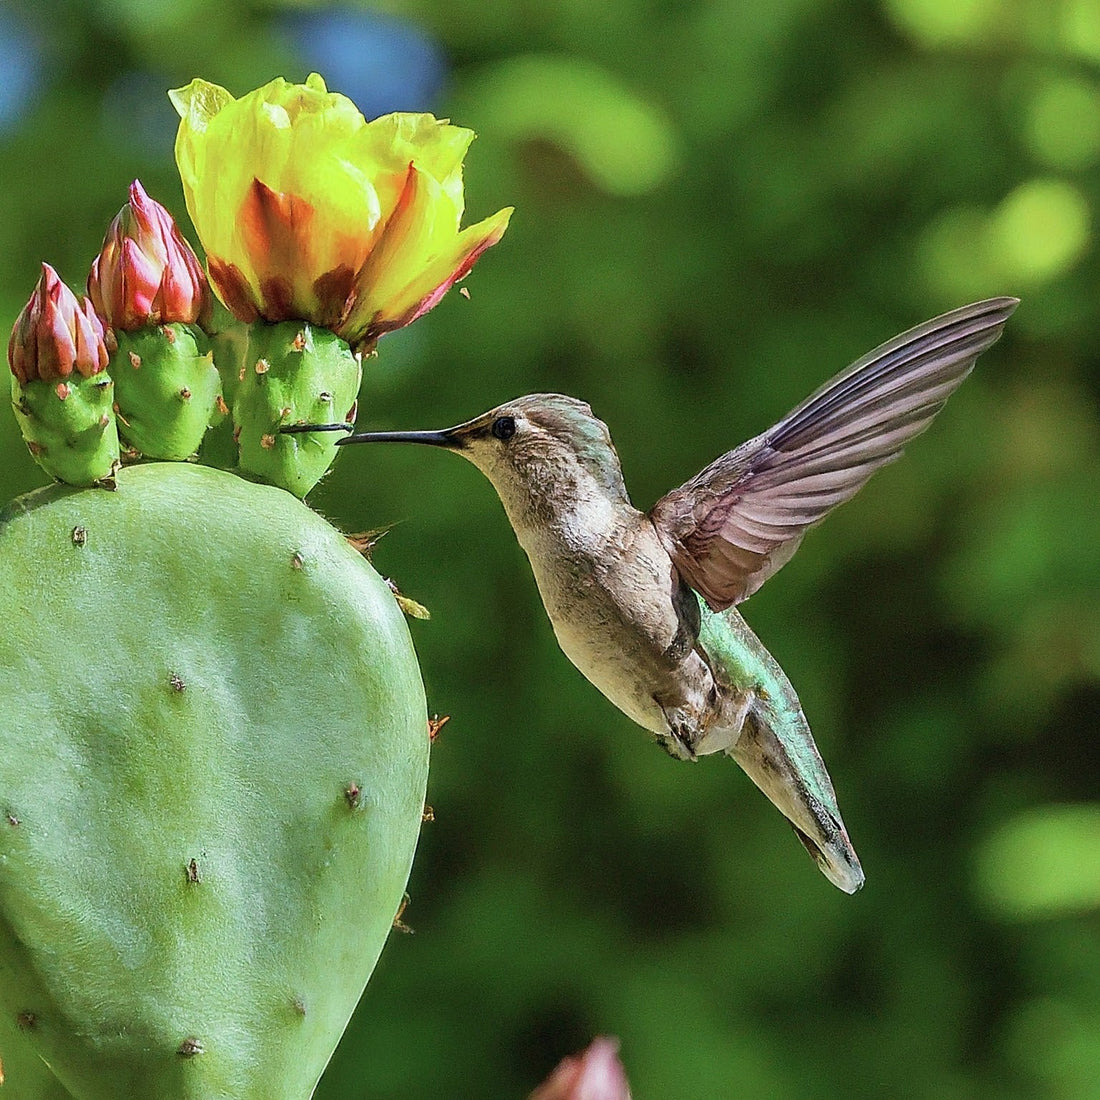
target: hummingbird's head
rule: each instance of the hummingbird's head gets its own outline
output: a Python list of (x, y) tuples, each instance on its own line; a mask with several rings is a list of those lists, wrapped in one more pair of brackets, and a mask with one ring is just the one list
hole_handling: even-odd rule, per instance
[(467, 422), (442, 431), (361, 433), (338, 440), (341, 445), (363, 442), (412, 442), (444, 447), (465, 456), (489, 478), (514, 520), (528, 512), (562, 508), (562, 504), (599, 497), (625, 500), (626, 494), (619, 461), (605, 424), (593, 415), (589, 404), (558, 394), (533, 394), (507, 402)]

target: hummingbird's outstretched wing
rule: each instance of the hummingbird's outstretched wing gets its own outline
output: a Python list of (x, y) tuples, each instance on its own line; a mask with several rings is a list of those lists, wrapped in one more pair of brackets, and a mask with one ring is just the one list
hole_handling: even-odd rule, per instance
[(903, 446), (926, 428), (945, 401), (970, 372), (978, 355), (996, 341), (1019, 300), (1002, 296), (969, 305), (923, 323), (874, 349), (819, 389), (771, 429), (714, 461), (695, 477), (657, 502), (649, 513), (681, 576), (718, 612), (747, 598), (793, 555), (804, 532), (836, 506), (853, 497), (875, 470), (898, 456)]

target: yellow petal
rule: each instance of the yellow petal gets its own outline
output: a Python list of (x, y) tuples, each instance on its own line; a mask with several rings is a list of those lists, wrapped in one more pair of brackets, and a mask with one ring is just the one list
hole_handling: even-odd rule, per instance
[(419, 275), (388, 302), (381, 318), (376, 319), (376, 323), (408, 317), (402, 324), (407, 324), (435, 306), (447, 290), (466, 275), (482, 252), (499, 242), (507, 227), (514, 208), (508, 207), (464, 230), (451, 239), (449, 247), (433, 256)]
[(196, 130), (205, 129), (205, 120), (217, 114), (228, 103), (235, 99), (225, 88), (196, 77), (188, 86), (168, 91), (169, 98), (182, 119), (187, 121)]
[(421, 170), (427, 172), (441, 185), (454, 206), (457, 218), (461, 217), (463, 206), (461, 169), (463, 159), (475, 135), (473, 131), (438, 120), (430, 114), (392, 113), (369, 122), (362, 144), (363, 152), (382, 167), (403, 172), (411, 162)]
[[(372, 286), (361, 277), (357, 280), (361, 296), (357, 298), (355, 308), (344, 327), (350, 342), (370, 344), (385, 333), (407, 325), (434, 307), (452, 285), (465, 277), (483, 251), (500, 241), (514, 208), (508, 207), (459, 233), (434, 242), (435, 250), (416, 267), (396, 263)], [(409, 280), (402, 285), (398, 283), (402, 274)], [(357, 342), (355, 333), (363, 333)]]
[(439, 184), (427, 173), (410, 164), (406, 170), (403, 188), (372, 250), (359, 270), (356, 279), (357, 299), (345, 326), (353, 330), (368, 325), (391, 298), (416, 277), (430, 258), (434, 241), (442, 229), (455, 233), (449, 217), (445, 228), (438, 225), (441, 192)]
[[(413, 310), (475, 252), (486, 246), (475, 233), (459, 233), (463, 207), (462, 162), (474, 133), (423, 113), (394, 113), (367, 123), (350, 99), (328, 91), (320, 76), (313, 74), (301, 85), (278, 78), (238, 99), (221, 87), (199, 79), (169, 94), (181, 118), (176, 148), (188, 209), (211, 263), (211, 275), (230, 308), (276, 320), (291, 316), (338, 328), (354, 341), (378, 315), (390, 318)], [(473, 230), (494, 233), (496, 227), (484, 223)]]

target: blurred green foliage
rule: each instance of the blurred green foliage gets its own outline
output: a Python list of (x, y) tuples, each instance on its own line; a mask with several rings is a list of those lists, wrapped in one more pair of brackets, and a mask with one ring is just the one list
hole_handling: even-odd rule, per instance
[[(750, 1097), (1095, 1097), (1100, 1079), (1100, 264), (1095, 244), (1100, 194), (1100, 0), (579, 0), (392, 1), (390, 11), (431, 38), (449, 63), (446, 85), (427, 107), (480, 131), (466, 171), (470, 222), (509, 202), (518, 208), (507, 238), (433, 314), (385, 340), (367, 370), (359, 423), (375, 427), (444, 427), (522, 392), (553, 389), (586, 398), (609, 424), (640, 507), (771, 422), (851, 359), (911, 324), (982, 295), (1019, 293), (1024, 305), (930, 432), (823, 527), (745, 611), (799, 688), (868, 877), (863, 893), (847, 899), (817, 874), (782, 821), (731, 763), (673, 763), (583, 681), (557, 649), (524, 558), (487, 483), (456, 457), (409, 448), (362, 448), (346, 455), (313, 495), (314, 505), (348, 530), (396, 524), (374, 553), (377, 566), (433, 611), (431, 623), (412, 622), (433, 707), (453, 716), (436, 746), (430, 790), (437, 820), (424, 831), (406, 918), (418, 934), (393, 939), (318, 1096), (382, 1100), (521, 1097), (565, 1053), (599, 1032), (618, 1034), (638, 1100)], [(240, 93), (277, 74), (300, 80), (321, 62), (287, 22), (322, 10), (276, 3), (8, 0), (43, 68), (24, 114), (0, 132), (0, 316), (13, 320), (46, 258), (77, 286), (134, 175), (186, 222), (170, 152), (174, 123), (163, 90), (201, 74)], [(41, 483), (10, 418), (0, 418), (3, 498)]]

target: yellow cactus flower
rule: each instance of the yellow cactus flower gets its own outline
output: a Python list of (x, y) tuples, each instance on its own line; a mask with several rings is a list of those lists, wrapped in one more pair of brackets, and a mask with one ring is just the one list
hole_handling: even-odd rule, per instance
[(210, 279), (223, 303), (242, 321), (306, 320), (333, 330), (356, 349), (370, 349), (381, 335), (410, 323), (432, 307), (504, 233), (512, 208), (460, 230), (463, 207), (462, 159), (475, 134), (427, 114), (395, 113), (367, 122), (349, 98), (328, 91), (320, 75), (312, 74), (302, 86), (277, 79), (237, 100), (220, 86), (198, 79), (168, 94), (181, 117), (175, 149), (188, 209), (207, 254)]

